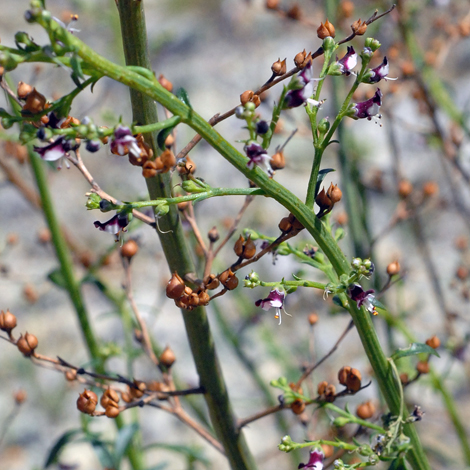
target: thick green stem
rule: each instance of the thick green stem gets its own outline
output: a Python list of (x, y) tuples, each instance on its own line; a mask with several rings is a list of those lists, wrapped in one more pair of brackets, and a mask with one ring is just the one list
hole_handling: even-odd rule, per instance
[[(229, 399), (227, 390), (217, 356), (206, 312), (202, 306), (190, 311), (183, 310), (184, 321), (191, 349), (205, 397), (214, 429), (224, 448), (231, 467), (235, 470), (251, 470), (257, 468), (242, 433), (238, 431), (235, 425), (236, 421)], [(120, 16), (126, 63), (151, 69), (147, 50), (145, 20), (142, 2), (131, 2), (124, 0), (119, 0), (118, 5)], [(174, 207), (170, 207), (170, 212), (159, 221), (160, 229), (158, 233), (170, 270), (178, 273), (182, 276), (195, 270), (191, 256), (186, 243), (177, 211)], [(143, 125), (151, 124), (157, 121), (156, 107), (153, 98), (148, 95), (144, 89), (138, 89), (134, 87), (131, 91), (131, 100), (134, 120)], [(171, 197), (171, 183), (168, 175), (161, 175), (154, 179), (146, 179), (151, 199)], [(155, 136), (147, 133), (146, 139), (156, 153)]]

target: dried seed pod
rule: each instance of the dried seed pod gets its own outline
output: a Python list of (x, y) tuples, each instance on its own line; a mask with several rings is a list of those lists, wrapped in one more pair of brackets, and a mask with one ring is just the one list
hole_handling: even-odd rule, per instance
[(247, 90), (241, 94), (240, 97), (240, 101), (242, 105), (244, 105), (252, 100), (254, 95), (253, 91), (249, 90)]
[(328, 385), (328, 382), (324, 381), (323, 381), (318, 384), (318, 386), (317, 391), (320, 396), (324, 394), (326, 389)]
[(267, 9), (275, 10), (279, 9), (280, 0), (266, 0), (266, 4), (265, 4)]
[(307, 56), (306, 50), (305, 49), (301, 52), (297, 53), (295, 57), (294, 58), (294, 62), (297, 67), (301, 67), (305, 60)]
[(20, 338), (18, 339), (16, 344), (20, 352), (26, 357), (31, 356), (38, 345), (38, 341), (35, 336), (26, 332), (24, 336), (20, 334)]
[(340, 384), (346, 386), (347, 384), (347, 380), (348, 376), (351, 371), (351, 367), (349, 366), (343, 366), (338, 373), (338, 380)]
[(142, 176), (145, 178), (152, 178), (156, 176), (157, 174), (157, 165), (155, 161), (152, 161), (148, 160), (143, 164), (142, 169)]
[(242, 256), (244, 248), (244, 244), (245, 240), (243, 236), (241, 235), (240, 235), (238, 240), (235, 242), (234, 249), (235, 254), (240, 257), (241, 256)]
[(356, 369), (351, 369), (350, 374), (349, 372), (346, 382), (347, 389), (353, 392), (357, 392), (361, 387), (361, 373)]
[(160, 155), (160, 157), (164, 166), (168, 168), (172, 168), (177, 165), (176, 164), (176, 158), (172, 151), (167, 149)]
[(426, 197), (431, 197), (439, 193), (439, 187), (436, 181), (428, 181), (423, 185), (422, 189), (423, 191), (423, 195)]
[(401, 374), (400, 375), (400, 380), (403, 385), (404, 385), (408, 384), (409, 380), (409, 377), (407, 373), (403, 373)]
[(294, 414), (299, 415), (305, 410), (306, 406), (305, 402), (304, 401), (300, 399), (296, 399), (291, 405), (291, 409)]
[(426, 361), (420, 361), (417, 363), (416, 370), (421, 374), (425, 374), (429, 373), (430, 369), (429, 363)]
[(166, 287), (166, 293), (167, 297), (175, 300), (180, 298), (184, 294), (185, 290), (185, 284), (182, 278), (175, 272), (172, 276)]
[(119, 407), (115, 404), (111, 403), (106, 407), (105, 411), (105, 415), (109, 418), (113, 419), (119, 416), (120, 412)]
[(11, 332), (17, 325), (17, 320), (15, 315), (13, 314), (7, 309), (6, 313), (2, 310), (0, 314), (0, 330), (5, 331), (9, 336)]
[(136, 241), (131, 239), (131, 240), (126, 241), (121, 248), (121, 256), (130, 260), (130, 259), (136, 255), (139, 249), (139, 247)]
[(46, 101), (45, 96), (40, 93), (34, 88), (27, 96), (25, 105), (23, 106), (23, 110), (32, 114), (36, 114), (41, 112), (45, 109)]
[(256, 253), (256, 246), (252, 239), (251, 241), (251, 236), (248, 236), (248, 237), (244, 244), (243, 257), (243, 258), (247, 259), (251, 259)]
[(141, 398), (144, 394), (145, 389), (146, 391), (146, 386), (145, 382), (134, 380), (134, 383), (135, 387), (129, 387), (129, 391), (130, 395), (134, 398)]
[(319, 318), (317, 314), (315, 313), (311, 313), (308, 318), (308, 320), (309, 324), (313, 326), (314, 325), (317, 323)]
[(336, 396), (336, 389), (334, 385), (330, 384), (325, 388), (325, 390), (324, 394), (326, 402), (332, 402), (335, 400)]
[(72, 381), (76, 380), (77, 374), (76, 370), (72, 369), (70, 369), (65, 372), (65, 377), (67, 381)]
[(285, 74), (287, 70), (286, 59), (285, 59), (281, 61), (280, 58), (277, 61), (272, 64), (271, 69), (274, 75), (279, 76)]
[(170, 147), (174, 144), (175, 140), (175, 138), (173, 134), (171, 133), (166, 137), (165, 142), (165, 147), (169, 148)]
[(330, 33), (327, 27), (321, 22), (320, 26), (317, 29), (317, 37), (322, 40), (330, 36)]
[(354, 34), (357, 35), (364, 35), (367, 30), (367, 25), (365, 21), (361, 21), (360, 17), (359, 19), (354, 22), (351, 24), (351, 28)]
[(391, 276), (398, 274), (400, 271), (400, 265), (398, 261), (394, 261), (394, 262), (389, 263), (386, 270), (388, 275)]
[(129, 403), (133, 401), (133, 399), (129, 392), (122, 391), (121, 393), (121, 397), (122, 399), (125, 403)]
[(356, 413), (359, 418), (364, 419), (368, 419), (372, 417), (375, 413), (376, 412), (376, 408), (375, 407), (371, 401), (368, 401), (361, 404), (357, 407)]
[(210, 290), (216, 289), (219, 285), (220, 283), (219, 279), (214, 275), (216, 274), (211, 274), (204, 279), (204, 283), (207, 289)]
[(106, 389), (108, 390), (105, 390), (100, 400), (100, 403), (103, 408), (107, 408), (110, 404), (116, 406), (120, 399), (118, 393), (114, 390), (110, 388)]
[(20, 81), (17, 86), (17, 94), (18, 98), (23, 99), (27, 98), (28, 95), (32, 92), (33, 88), (32, 86), (21, 81)]
[(404, 199), (408, 197), (412, 192), (413, 191), (413, 187), (410, 181), (404, 179), (399, 182), (398, 189), (398, 193), (400, 197)]
[(288, 17), (294, 20), (300, 20), (302, 16), (302, 11), (300, 7), (296, 2), (295, 4), (294, 4), (290, 7), (286, 13)]
[(257, 109), (261, 103), (261, 99), (259, 95), (254, 95), (251, 101), (252, 101)]
[(340, 201), (342, 197), (342, 192), (338, 187), (337, 185), (333, 185), (333, 183), (331, 183), (329, 188), (327, 192), (327, 195), (333, 205)]
[(292, 225), (289, 217), (285, 217), (280, 221), (279, 225), (279, 229), (283, 232), (288, 232), (292, 229)]
[(238, 280), (236, 276), (232, 271), (230, 268), (229, 269), (223, 272), (219, 277), (220, 282), (229, 290), (231, 290), (235, 289), (238, 285)]
[(210, 297), (208, 293), (205, 291), (201, 291), (199, 294), (199, 304), (205, 306), (207, 306), (208, 305), (210, 301)]
[(210, 229), (207, 235), (211, 243), (214, 243), (218, 241), (219, 237), (219, 233), (216, 227), (215, 226)]
[(96, 408), (98, 401), (98, 397), (93, 391), (85, 389), (79, 396), (77, 400), (77, 409), (83, 413), (92, 415)]
[(440, 347), (440, 342), (439, 338), (435, 335), (430, 338), (426, 340), (426, 344), (434, 349), (436, 349)]
[(324, 25), (327, 30), (328, 30), (329, 34), (330, 37), (334, 38), (335, 36), (335, 28), (333, 24), (332, 24), (327, 18)]
[(325, 458), (330, 458), (333, 454), (335, 449), (333, 446), (326, 444), (321, 444), (321, 448), (323, 452)]
[(159, 362), (165, 366), (165, 367), (170, 368), (176, 360), (176, 356), (172, 350), (168, 345), (161, 354), (159, 358)]
[(284, 168), (285, 166), (285, 157), (283, 151), (282, 151), (275, 153), (272, 157), (270, 162), (272, 170), (280, 170)]
[(162, 87), (166, 89), (167, 91), (172, 92), (173, 88), (173, 85), (164, 75), (160, 74), (158, 78), (158, 81)]

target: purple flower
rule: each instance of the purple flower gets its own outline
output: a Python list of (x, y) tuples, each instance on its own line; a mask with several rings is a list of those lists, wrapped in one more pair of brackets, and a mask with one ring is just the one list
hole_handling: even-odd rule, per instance
[(363, 306), (371, 313), (374, 315), (378, 315), (374, 303), (375, 301), (374, 290), (369, 290), (365, 291), (359, 284), (351, 284), (348, 289), (348, 293), (349, 297), (357, 303), (357, 307), (360, 308)]
[(260, 167), (271, 177), (273, 176), (273, 171), (270, 164), (271, 157), (267, 153), (265, 149), (259, 144), (256, 142), (251, 142), (250, 144), (246, 145), (244, 149), (249, 159), (247, 166), (249, 169), (253, 169), (255, 164)]
[(262, 308), (267, 311), (271, 308), (276, 308), (276, 313), (275, 318), (279, 320), (279, 325), (281, 325), (281, 310), (283, 310), (287, 315), (291, 316), (285, 311), (284, 306), (285, 293), (277, 288), (269, 293), (268, 297), (264, 299), (260, 299), (255, 302), (255, 305)]
[(298, 75), (293, 80), (293, 84), (291, 81), (291, 86), (295, 88), (288, 91), (285, 96), (284, 101), (283, 108), (291, 108), (298, 107), (307, 103), (308, 102), (315, 106), (320, 106), (322, 103), (309, 98), (314, 94), (314, 82), (322, 79), (313, 79), (313, 68), (311, 60)]
[(389, 64), (387, 58), (388, 57), (384, 57), (383, 61), (378, 67), (371, 69), (368, 73), (365, 78), (367, 79), (367, 83), (376, 83), (383, 79), (387, 80), (395, 80), (398, 78), (388, 78), (389, 68)]
[(347, 46), (347, 52), (342, 59), (338, 60), (338, 58), (336, 64), (338, 67), (340, 73), (349, 76), (352, 70), (357, 64), (357, 54), (352, 46)]
[(316, 449), (312, 451), (311, 450), (309, 460), (306, 464), (302, 464), (304, 463), (299, 464), (298, 469), (299, 469), (306, 468), (304, 469), (322, 470), (323, 468), (323, 463), (324, 455), (322, 451), (317, 449)]
[[(40, 147), (34, 146), (34, 150), (38, 153), (43, 160), (48, 161), (58, 161), (57, 169), (62, 169), (61, 161), (64, 157), (68, 156), (69, 151), (77, 148), (78, 146), (75, 141), (70, 140), (66, 140), (65, 136), (60, 136), (54, 141), (44, 147)], [(70, 167), (66, 159), (65, 162), (68, 169)]]
[(382, 102), (382, 93), (378, 87), (374, 96), (366, 101), (354, 104), (351, 108), (352, 114), (350, 114), (350, 117), (357, 119), (367, 118), (369, 121), (374, 116), (378, 115)]
[(129, 223), (129, 213), (118, 213), (109, 220), (103, 223), (96, 221), (94, 222), (94, 226), (100, 230), (115, 235), (118, 241), (121, 232), (125, 232), (127, 227)]
[(121, 125), (118, 125), (114, 131), (114, 134), (111, 140), (110, 144), (112, 153), (123, 156), (130, 152), (136, 156), (140, 156), (141, 150), (138, 145), (136, 140), (133, 136), (129, 128)]

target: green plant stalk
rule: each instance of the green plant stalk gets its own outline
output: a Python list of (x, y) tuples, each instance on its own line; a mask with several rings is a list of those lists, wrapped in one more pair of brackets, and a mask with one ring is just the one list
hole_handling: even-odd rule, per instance
[(361, 426), (375, 430), (383, 434), (387, 431), (382, 427), (370, 422), (366, 420), (361, 419), (347, 412), (342, 409), (331, 403), (326, 403), (321, 406), (339, 414), (339, 415), (349, 419), (351, 423), (357, 424)]
[[(82, 296), (79, 283), (76, 279), (73, 270), (73, 262), (58, 221), (55, 211), (51, 194), (48, 187), (45, 164), (33, 150), (31, 146), (27, 146), (29, 158), (40, 196), (44, 215), (50, 231), (57, 258), (59, 262), (66, 289), (76, 312), (82, 334), (88, 349), (93, 365), (94, 370), (98, 373), (105, 374), (104, 361), (100, 353), (99, 346), (93, 331)], [(127, 451), (127, 455), (134, 470), (140, 470), (144, 468), (141, 458), (141, 453), (131, 444)], [(117, 428), (120, 429), (124, 426), (124, 421), (120, 415), (115, 420)]]
[[(235, 426), (236, 420), (230, 402), (215, 348), (206, 312), (202, 306), (190, 311), (182, 310), (189, 342), (200, 380), (200, 384), (206, 390), (204, 394), (213, 426), (217, 436), (222, 443), (231, 466), (235, 470), (254, 470), (256, 466), (243, 435)], [(147, 46), (145, 19), (142, 2), (130, 2), (126, 0), (119, 0), (118, 4), (125, 55), (127, 64), (151, 69)], [(171, 272), (177, 272), (182, 276), (195, 271), (176, 208), (170, 206), (170, 212), (160, 220), (160, 230), (158, 234)], [(134, 120), (143, 125), (151, 124), (158, 121), (154, 99), (144, 91), (131, 87), (131, 101)], [(171, 197), (171, 182), (169, 176), (165, 174), (146, 180), (151, 199)], [(146, 140), (156, 154), (157, 150), (155, 135), (145, 134)]]
[[(311, 209), (281, 185), (267, 176), (260, 168), (249, 170), (246, 166), (246, 158), (228, 142), (199, 115), (162, 87), (134, 72), (119, 66), (103, 58), (75, 37), (62, 30), (58, 32), (64, 41), (75, 48), (80, 57), (92, 67), (107, 76), (141, 92), (161, 104), (174, 114), (181, 116), (182, 120), (197, 132), (229, 162), (239, 171), (250, 179), (274, 199), (291, 212), (309, 232), (330, 261), (338, 276), (349, 273), (350, 269), (348, 261), (336, 242), (322, 222), (314, 216)], [(372, 366), (382, 393), (392, 413), (398, 415), (400, 408), (398, 388), (388, 361), (382, 349), (369, 314), (364, 308), (360, 309), (350, 303), (348, 308), (356, 326), (366, 353)], [(412, 449), (408, 452), (407, 457), (414, 470), (426, 470), (430, 468), (413, 424), (408, 424), (404, 429), (411, 441)], [(189, 269), (178, 271), (183, 273), (190, 272), (192, 265), (184, 253), (173, 252), (180, 254), (174, 264), (178, 266), (182, 265)], [(47, 29), (60, 30), (60, 26), (40, 20)], [(193, 327), (201, 330), (205, 335), (209, 326), (204, 327), (199, 323)], [(196, 310), (190, 313), (193, 319), (200, 313)], [(210, 359), (214, 359), (215, 351)]]

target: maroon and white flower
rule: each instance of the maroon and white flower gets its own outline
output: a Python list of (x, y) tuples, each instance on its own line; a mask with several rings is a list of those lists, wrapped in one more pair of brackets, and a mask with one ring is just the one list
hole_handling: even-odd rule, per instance
[(250, 169), (253, 169), (255, 165), (259, 166), (264, 171), (271, 177), (273, 176), (273, 170), (270, 164), (271, 158), (268, 154), (266, 150), (261, 145), (256, 142), (252, 142), (246, 145), (244, 149), (249, 160), (246, 166)]
[[(48, 161), (58, 161), (57, 168), (62, 169), (62, 159), (68, 156), (69, 151), (77, 148), (77, 143), (73, 140), (68, 140), (63, 136), (59, 136), (56, 140), (47, 145), (43, 147), (34, 146), (34, 150), (38, 153), (43, 160)], [(67, 160), (64, 160), (68, 169), (70, 166)]]
[(111, 140), (110, 144), (112, 153), (123, 156), (130, 152), (137, 156), (141, 156), (141, 150), (138, 145), (137, 141), (128, 127), (118, 125), (114, 131), (114, 134)]
[(285, 315), (292, 316), (286, 312), (284, 308), (285, 293), (277, 288), (276, 288), (270, 292), (267, 298), (263, 299), (260, 299), (255, 302), (255, 305), (262, 308), (267, 311), (271, 308), (275, 308), (276, 310), (275, 318), (279, 320), (279, 325), (281, 325), (281, 311), (284, 311)]
[(99, 221), (94, 221), (94, 226), (100, 230), (115, 235), (117, 241), (121, 233), (126, 231), (126, 229), (129, 224), (129, 213), (118, 213), (109, 220), (103, 223)]
[(363, 306), (373, 315), (377, 315), (375, 304), (374, 290), (369, 290), (365, 291), (359, 284), (351, 284), (348, 289), (348, 296), (357, 303), (357, 307), (360, 308)]
[(369, 120), (374, 116), (379, 115), (380, 108), (382, 104), (382, 93), (378, 87), (377, 90), (373, 97), (363, 102), (357, 103), (352, 105), (349, 111), (349, 116), (355, 119), (361, 119), (365, 118)]
[(357, 54), (352, 46), (347, 46), (347, 52), (342, 59), (337, 60), (336, 64), (338, 71), (347, 76), (348, 76), (352, 73), (352, 69), (357, 65), (357, 59), (358, 55)]
[(323, 463), (324, 455), (322, 451), (317, 449), (312, 450), (310, 453), (309, 461), (305, 464), (301, 463), (300, 465), (299, 463), (298, 469), (302, 469), (302, 468), (306, 469), (321, 470), (323, 469)]
[(388, 80), (397, 80), (397, 78), (388, 78), (389, 68), (389, 64), (387, 58), (388, 57), (384, 57), (383, 61), (378, 67), (371, 69), (366, 75), (364, 80), (368, 83), (376, 83), (383, 79)]
[(304, 68), (292, 81), (288, 86), (292, 88), (287, 92), (284, 98), (283, 108), (294, 108), (309, 103), (313, 106), (319, 106), (323, 103), (309, 98), (314, 94), (314, 82), (322, 79), (313, 79), (313, 68), (311, 60)]

